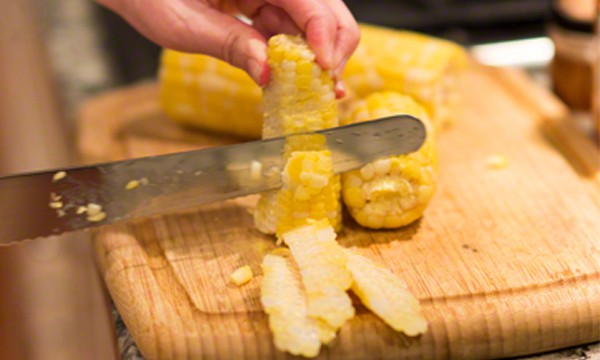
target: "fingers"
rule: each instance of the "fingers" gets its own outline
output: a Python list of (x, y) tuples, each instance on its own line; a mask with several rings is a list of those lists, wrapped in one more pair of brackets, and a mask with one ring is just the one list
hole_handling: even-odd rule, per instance
[(337, 19), (337, 27), (335, 43), (335, 49), (333, 59), (333, 63), (335, 64), (334, 73), (337, 78), (341, 78), (342, 73), (347, 61), (358, 45), (360, 38), (360, 32), (356, 21), (342, 0), (324, 0), (331, 8)]
[(334, 57), (334, 77), (336, 80), (335, 89), (336, 97), (341, 98), (345, 96), (345, 88), (341, 79), (343, 71), (349, 58), (355, 50), (360, 40), (360, 32), (357, 24), (353, 16), (345, 5), (341, 0), (324, 0), (331, 8), (337, 19), (337, 24)]
[[(113, 8), (129, 21), (136, 29), (146, 36), (164, 47), (186, 52), (201, 53), (216, 57), (244, 70), (261, 86), (266, 84), (268, 80), (268, 67), (266, 61), (266, 40), (258, 31), (231, 16), (210, 7), (199, 1), (194, 0), (164, 1), (143, 0), (139, 1), (131, 0)], [(102, 0), (108, 2), (114, 0)]]
[(334, 62), (334, 53), (335, 35), (337, 24), (337, 20), (330, 7), (322, 1), (318, 0), (266, 0), (266, 2), (282, 9), (293, 19), (298, 28), (303, 30), (307, 40), (315, 53), (317, 62), (325, 69), (332, 69)]
[(251, 18), (253, 21), (253, 26), (267, 38), (279, 33), (283, 33), (293, 35), (298, 35), (302, 33), (291, 17), (282, 9), (269, 4), (264, 4)]

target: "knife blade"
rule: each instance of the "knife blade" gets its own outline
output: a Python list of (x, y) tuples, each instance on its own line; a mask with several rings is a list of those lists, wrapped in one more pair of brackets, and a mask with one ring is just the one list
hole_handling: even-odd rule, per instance
[(340, 173), (359, 168), (377, 158), (403, 154), (418, 150), (426, 138), (426, 129), (419, 119), (406, 115), (401, 115), (314, 132), (192, 151), (61, 169), (57, 169), (0, 177), (0, 246), (20, 241), (59, 234), (127, 220), (189, 210), (201, 205), (279, 188), (281, 184), (280, 174), (285, 164), (282, 156), (285, 143), (289, 138), (310, 134), (323, 137), (331, 153), (334, 172)]

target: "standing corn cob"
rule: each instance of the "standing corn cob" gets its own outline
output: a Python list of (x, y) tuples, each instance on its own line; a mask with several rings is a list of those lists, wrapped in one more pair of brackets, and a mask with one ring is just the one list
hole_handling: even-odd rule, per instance
[(341, 189), (339, 177), (333, 174), (331, 159), (331, 153), (327, 150), (318, 150), (314, 151), (293, 151), (287, 161), (282, 177), (283, 185), (277, 196), (276, 213), (276, 232), (279, 236), (288, 231), (306, 224), (308, 219), (331, 219), (337, 224), (341, 224), (341, 205), (339, 197)]
[(361, 300), (364, 305), (371, 310), (396, 331), (401, 331), (410, 336), (415, 336), (424, 333), (427, 328), (427, 323), (421, 312), (419, 302), (408, 290), (404, 282), (389, 270), (360, 255), (346, 251), (348, 267), (353, 277), (352, 290)]
[(346, 292), (352, 284), (352, 277), (347, 267), (347, 261), (345, 252), (336, 241), (336, 233), (327, 220), (325, 219), (286, 232), (282, 236), (285, 243), (290, 247), (292, 254), (300, 269), (307, 295), (309, 316), (322, 320), (335, 330), (339, 329), (345, 322), (354, 316), (354, 309), (350, 299)]
[(245, 72), (224, 62), (205, 55), (186, 54), (170, 50), (164, 50), (161, 59), (160, 82), (160, 99), (163, 110), (169, 118), (184, 124), (196, 126), (211, 131), (230, 134), (248, 138), (259, 138), (262, 124), (261, 90)]
[(447, 41), (411, 32), (394, 30), (361, 24), (361, 41), (356, 51), (349, 61), (343, 75), (343, 79), (347, 86), (360, 97), (364, 97), (375, 91), (397, 91), (411, 96), (423, 104), (431, 116), (436, 128), (448, 121), (460, 101), (458, 88), (460, 74), (467, 63), (465, 52), (460, 46)]
[(343, 199), (351, 215), (360, 225), (371, 228), (396, 228), (411, 223), (422, 215), (436, 189), (437, 152), (435, 146), (435, 134), (429, 122), (426, 111), (410, 97), (391, 92), (370, 94), (364, 101), (358, 102), (351, 112), (348, 123), (358, 122), (376, 118), (400, 114), (409, 114), (421, 119), (427, 127), (427, 139), (418, 151), (410, 154), (385, 158), (366, 165), (361, 169), (342, 174), (342, 189)]
[[(322, 71), (315, 61), (315, 56), (303, 39), (286, 35), (278, 35), (271, 38), (267, 50), (271, 72), (271, 81), (264, 91), (264, 111), (263, 138), (267, 138), (333, 127), (338, 125), (337, 111), (331, 73)], [(285, 157), (294, 160), (286, 167), (284, 177), (287, 181), (282, 191), (273, 191), (262, 194), (254, 213), (255, 224), (260, 231), (270, 234), (275, 233), (279, 225), (280, 234), (291, 226), (300, 225), (310, 219), (319, 220), (325, 216), (335, 228), (339, 228), (341, 221), (341, 214), (339, 200), (339, 177), (332, 174), (327, 152), (322, 152), (318, 155), (298, 154), (294, 159), (294, 152), (305, 151), (326, 151), (325, 142), (321, 135), (293, 137), (286, 145)], [(326, 179), (315, 184), (300, 179), (311, 177), (311, 171)], [(317, 168), (313, 168), (316, 162), (322, 165)]]

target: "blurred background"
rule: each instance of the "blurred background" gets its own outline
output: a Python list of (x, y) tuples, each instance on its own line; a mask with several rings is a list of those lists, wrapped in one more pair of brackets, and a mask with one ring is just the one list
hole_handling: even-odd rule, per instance
[[(88, 0), (1, 0), (0, 5), (0, 175), (77, 163), (77, 157), (73, 150), (73, 127), (78, 108), (85, 100), (110, 88), (154, 79), (157, 71), (160, 48), (144, 39), (117, 16)], [(90, 244), (83, 235), (77, 234), (0, 249), (0, 359), (108, 359), (119, 357), (110, 304), (94, 266)], [(557, 39), (549, 37), (552, 24), (572, 29), (584, 23), (583, 34), (591, 33), (591, 19), (583, 18), (553, 14), (551, 0), (346, 0), (348, 5), (358, 20), (392, 27), (412, 29), (448, 38), (473, 48), (474, 57), (491, 64), (524, 67), (549, 86), (549, 64), (555, 53)], [(594, 6), (594, 0), (555, 1), (572, 7)], [(567, 101), (572, 92), (555, 89)], [(589, 108), (589, 89), (586, 103), (575, 105), (584, 109)], [(559, 48), (570, 51), (567, 43)]]

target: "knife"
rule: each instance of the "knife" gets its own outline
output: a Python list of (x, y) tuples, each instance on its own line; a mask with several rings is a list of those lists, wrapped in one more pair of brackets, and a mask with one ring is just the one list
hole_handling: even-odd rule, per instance
[(106, 163), (6, 176), (0, 178), (0, 246), (20, 241), (59, 234), (127, 220), (189, 210), (200, 205), (280, 188), (281, 182), (280, 175), (285, 164), (282, 154), (286, 141), (292, 137), (310, 134), (323, 137), (331, 153), (334, 173), (340, 173), (359, 168), (378, 158), (408, 153), (418, 150), (426, 139), (426, 129), (419, 119), (406, 115), (401, 115), (308, 133), (185, 152)]

